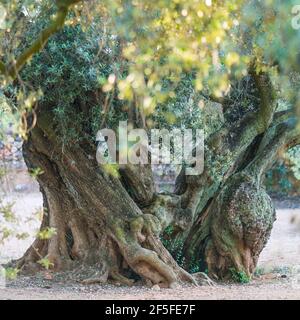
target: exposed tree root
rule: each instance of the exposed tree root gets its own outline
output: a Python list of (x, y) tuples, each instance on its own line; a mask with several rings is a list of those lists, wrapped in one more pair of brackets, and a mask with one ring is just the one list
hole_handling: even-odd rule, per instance
[[(126, 224), (122, 221), (114, 225), (113, 233), (109, 234), (99, 232), (97, 237), (95, 232), (91, 230), (86, 222), (76, 218), (69, 221), (69, 229), (59, 227), (52, 238), (48, 240), (37, 239), (17, 265), (23, 273), (32, 273), (44, 270), (38, 262), (43, 258), (47, 258), (50, 263), (50, 269), (54, 271), (68, 271), (69, 277), (85, 285), (98, 283), (102, 284), (110, 281), (114, 283), (130, 286), (136, 281), (127, 277), (128, 270), (132, 270), (143, 279), (147, 279), (149, 286), (158, 285), (163, 288), (175, 288), (178, 284), (187, 282), (197, 285), (196, 280), (184, 270), (177, 265), (173, 258), (161, 243), (157, 235), (160, 229), (159, 220), (154, 216), (144, 215), (136, 218), (129, 223), (130, 231), (126, 231)], [(43, 228), (52, 220), (45, 217)], [(67, 231), (71, 240), (67, 240)], [(58, 244), (64, 244), (63, 250)], [(81, 228), (86, 224), (86, 229)], [(59, 239), (65, 239), (61, 243)], [(36, 247), (41, 248), (39, 251)]]

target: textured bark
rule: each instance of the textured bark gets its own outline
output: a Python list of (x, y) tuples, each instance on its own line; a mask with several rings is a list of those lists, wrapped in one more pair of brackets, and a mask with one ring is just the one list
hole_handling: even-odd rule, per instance
[[(204, 174), (197, 180), (190, 182), (186, 180), (179, 179), (177, 189), (179, 190), (182, 183), (186, 186), (182, 197), (188, 197), (187, 204), (194, 212), (194, 223), (187, 235), (183, 235), (184, 243), (184, 253), (187, 266), (196, 262), (213, 277), (219, 279), (230, 278), (233, 273), (243, 273), (249, 277), (254, 272), (258, 258), (269, 237), (275, 217), (275, 210), (272, 203), (263, 186), (264, 175), (274, 162), (279, 152), (299, 142), (299, 131), (293, 128), (293, 114), (290, 110), (276, 113), (273, 105), (273, 99), (266, 97), (273, 88), (265, 84), (266, 78), (264, 74), (261, 80), (255, 79), (259, 84), (259, 96), (262, 96), (255, 118), (253, 113), (245, 114), (241, 113), (241, 117), (227, 122), (217, 135), (218, 139), (217, 143), (216, 154), (210, 154), (214, 147), (210, 147), (207, 155), (208, 159), (215, 159), (206, 162), (207, 167)], [(214, 136), (208, 139), (209, 146), (215, 146)], [(230, 131), (226, 132), (226, 126), (231, 127)]]
[[(160, 242), (161, 222), (157, 217), (150, 213), (144, 214), (138, 205), (142, 207), (149, 204), (154, 196), (154, 185), (148, 168), (135, 168), (129, 167), (122, 170), (122, 179), (115, 178), (107, 174), (97, 163), (95, 159), (95, 148), (89, 144), (63, 146), (54, 132), (48, 117), (52, 116), (44, 110), (39, 113), (37, 125), (31, 132), (28, 140), (23, 147), (25, 160), (29, 168), (40, 168), (45, 172), (37, 178), (44, 196), (45, 213), (41, 228), (50, 227), (55, 228), (58, 233), (49, 240), (43, 240), (37, 239), (17, 265), (24, 271), (31, 272), (39, 269), (38, 261), (45, 256), (53, 265), (53, 269), (58, 270), (72, 269), (84, 265), (94, 265), (97, 271), (92, 279), (86, 279), (87, 283), (96, 282), (104, 282), (109, 279), (128, 284), (132, 284), (133, 280), (126, 277), (135, 274), (153, 284), (158, 284), (162, 287), (171, 287), (183, 281), (195, 282), (191, 276), (178, 266), (176, 262)], [(132, 191), (130, 196), (120, 180)]]
[(183, 244), (178, 250), (184, 257), (186, 271), (195, 264), (214, 278), (225, 279), (231, 277), (232, 270), (245, 273), (249, 278), (254, 270), (260, 253), (268, 240), (275, 217), (274, 207), (263, 186), (264, 173), (272, 165), (281, 149), (299, 144), (300, 138), (291, 121), (294, 112), (289, 111), (277, 113), (273, 90), (267, 75), (263, 74), (254, 75), (250, 70), (251, 93), (255, 97), (249, 110), (238, 104), (231, 105), (232, 99), (224, 99), (224, 121), (219, 130), (206, 139), (205, 172), (199, 176), (185, 176), (183, 168), (177, 179), (174, 193), (156, 193), (150, 165), (120, 167), (120, 177), (115, 177), (106, 173), (105, 169), (97, 164), (95, 146), (88, 141), (83, 141), (79, 144), (63, 144), (55, 128), (51, 108), (40, 108), (36, 124), (24, 146), (24, 157), (29, 168), (41, 168), (44, 172), (38, 179), (44, 198), (45, 213), (41, 228), (54, 227), (58, 233), (49, 240), (37, 239), (18, 263), (24, 272), (38, 271), (41, 267), (37, 261), (46, 256), (53, 265), (55, 270), (91, 270), (85, 279), (80, 279), (85, 283), (104, 282), (111, 280), (131, 285), (137, 276), (150, 284), (158, 284), (162, 287), (172, 287), (181, 282), (195, 282), (195, 278), (181, 268), (160, 241), (165, 229), (169, 227), (168, 239), (173, 243)]

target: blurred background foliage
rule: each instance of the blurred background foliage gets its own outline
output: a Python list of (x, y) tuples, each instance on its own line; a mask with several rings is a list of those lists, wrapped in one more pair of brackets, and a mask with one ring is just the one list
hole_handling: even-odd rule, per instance
[(291, 149), (286, 153), (282, 154), (279, 160), (275, 164), (273, 168), (267, 173), (266, 178), (266, 185), (269, 192), (276, 196), (300, 196), (300, 148), (296, 147)]

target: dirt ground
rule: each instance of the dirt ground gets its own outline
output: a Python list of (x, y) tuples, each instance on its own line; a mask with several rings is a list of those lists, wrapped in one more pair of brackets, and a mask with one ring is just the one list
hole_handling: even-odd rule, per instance
[[(78, 299), (88, 300), (109, 299), (115, 300), (120, 299), (175, 299), (179, 300), (190, 299), (294, 299), (300, 299), (300, 209), (277, 209), (277, 217), (269, 243), (261, 254), (256, 274), (250, 284), (218, 284), (214, 286), (182, 287), (175, 290), (169, 289), (156, 290), (139, 286), (129, 288), (109, 285), (92, 285), (86, 286), (72, 282), (47, 280), (47, 272), (34, 277), (19, 277), (15, 280), (6, 282), (6, 287), (0, 287), (0, 300), (7, 299), (44, 299), (48, 300), (57, 299), (67, 300)], [(13, 188), (5, 198), (7, 202), (15, 201), (14, 209), (19, 221), (17, 227), (19, 231), (27, 232), (31, 235), (25, 240), (19, 240), (13, 239), (0, 246), (0, 263), (5, 263), (11, 259), (20, 257), (31, 243), (39, 226), (38, 216), (42, 205), (42, 198), (34, 184), (28, 189), (22, 191), (22, 187)]]

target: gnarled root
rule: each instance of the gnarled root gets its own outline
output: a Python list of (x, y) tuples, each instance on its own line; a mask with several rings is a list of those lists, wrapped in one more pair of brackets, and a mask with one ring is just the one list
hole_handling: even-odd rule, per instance
[(113, 231), (111, 235), (118, 245), (122, 255), (128, 264), (135, 272), (155, 285), (169, 288), (176, 287), (179, 283), (186, 282), (197, 284), (193, 277), (181, 268), (178, 265), (159, 240), (158, 235), (160, 231), (160, 225), (158, 220), (155, 216), (149, 215), (142, 215), (130, 222), (130, 231), (126, 232), (122, 225), (122, 221), (116, 221)]

